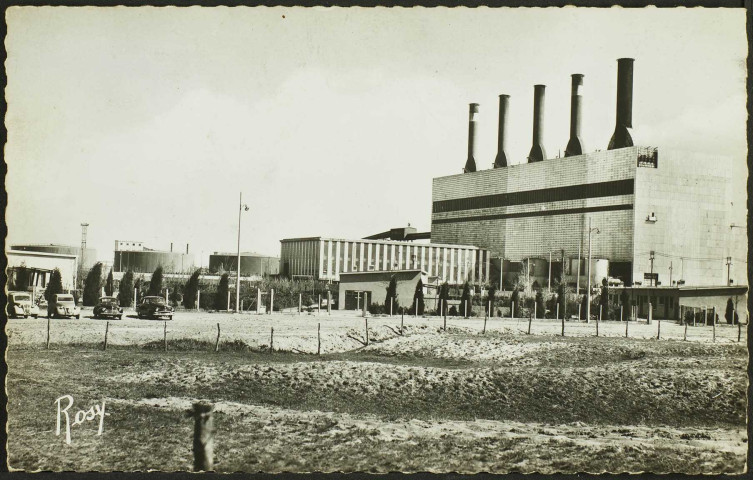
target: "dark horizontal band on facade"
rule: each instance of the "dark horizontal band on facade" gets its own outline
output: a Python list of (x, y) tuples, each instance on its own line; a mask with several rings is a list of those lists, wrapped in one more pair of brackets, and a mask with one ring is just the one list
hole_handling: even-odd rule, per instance
[(432, 225), (451, 223), (470, 222), (474, 221), (495, 220), (513, 218), (562, 215), (612, 211), (629, 210), (633, 210), (633, 204), (622, 204), (616, 205), (563, 209), (523, 212), (499, 214), (459, 217), (438, 219), (432, 220)]
[(443, 213), (464, 210), (469, 210), (485, 208), (492, 208), (539, 203), (574, 200), (633, 194), (634, 192), (634, 179), (627, 179), (603, 182), (547, 188), (527, 191), (505, 193), (438, 201), (433, 202), (432, 213)]

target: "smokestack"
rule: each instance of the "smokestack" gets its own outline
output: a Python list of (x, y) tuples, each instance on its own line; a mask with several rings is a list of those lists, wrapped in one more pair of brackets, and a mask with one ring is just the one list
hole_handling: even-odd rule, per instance
[(170, 252), (173, 252), (173, 242), (171, 242), (170, 247)]
[(581, 137), (581, 121), (582, 99), (581, 88), (582, 90), (584, 75), (580, 74), (572, 74), (571, 101), (570, 136), (565, 152), (565, 157), (583, 154), (585, 149)]
[(189, 245), (187, 242), (186, 249), (186, 254), (189, 254)]
[(632, 107), (633, 85), (633, 69), (634, 59), (630, 58), (619, 58), (618, 63), (617, 92), (616, 117), (616, 124), (614, 133), (608, 145), (608, 150), (633, 146), (633, 141), (630, 132), (632, 128)]
[(534, 103), (533, 126), (533, 143), (532, 148), (529, 154), (528, 161), (530, 163), (546, 160), (546, 153), (543, 144), (543, 117), (545, 90), (545, 85), (534, 85)]
[(467, 161), (463, 170), (464, 173), (475, 172), (476, 170), (476, 163), (475, 159), (478, 135), (476, 125), (476, 117), (478, 113), (479, 105), (475, 103), (471, 103), (469, 107), (469, 127), (468, 150), (468, 156)]
[(505, 135), (507, 128), (507, 120), (509, 105), (509, 95), (503, 94), (499, 96), (499, 112), (498, 135), (498, 151), (494, 163), (494, 168), (508, 167), (507, 158)]

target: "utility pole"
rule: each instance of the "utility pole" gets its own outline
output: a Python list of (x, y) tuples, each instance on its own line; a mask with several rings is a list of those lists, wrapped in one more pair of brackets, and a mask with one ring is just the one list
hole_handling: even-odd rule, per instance
[(730, 268), (732, 264), (732, 258), (733, 257), (730, 256), (726, 257), (727, 275), (727, 286), (731, 285), (730, 284)]
[(81, 242), (79, 260), (80, 262), (78, 268), (77, 280), (76, 284), (79, 288), (83, 288), (84, 268), (84, 263), (87, 241), (87, 231), (89, 224), (87, 223), (81, 223)]
[(669, 285), (672, 286), (672, 272), (673, 268), (672, 261), (670, 261), (669, 272), (670, 272), (669, 279)]
[(590, 309), (591, 301), (590, 303), (591, 285), (591, 233), (595, 231), (598, 235), (600, 232), (598, 228), (591, 228), (591, 217), (589, 217), (588, 240), (588, 257), (587, 280), (587, 293), (586, 291), (587, 298), (586, 319), (588, 323), (590, 320)]
[(551, 265), (552, 259), (551, 250), (550, 248), (549, 255), (549, 261), (548, 280), (548, 293), (551, 293)]
[(655, 251), (651, 250), (650, 253), (650, 286), (656, 286), (653, 277), (653, 267), (655, 255)]
[(581, 261), (582, 239), (582, 233), (581, 236), (578, 251), (577, 275), (576, 278), (576, 295), (579, 294), (579, 284), (581, 268)]
[(236, 288), (236, 300), (235, 311), (237, 314), (240, 310), (239, 308), (240, 296), (240, 286), (241, 264), (240, 249), (241, 227), (241, 215), (244, 210), (246, 211), (250, 210), (248, 206), (242, 203), (242, 192), (240, 192), (239, 201), (239, 214), (237, 242), (237, 265)]

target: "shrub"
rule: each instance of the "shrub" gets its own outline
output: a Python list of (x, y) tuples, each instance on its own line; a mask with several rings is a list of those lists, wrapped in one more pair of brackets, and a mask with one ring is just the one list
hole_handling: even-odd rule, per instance
[(90, 270), (85, 281), (83, 295), (83, 302), (84, 306), (94, 306), (98, 301), (102, 284), (102, 275), (103, 265), (101, 262), (97, 262)]
[(114, 291), (114, 282), (112, 269), (110, 269), (105, 284), (105, 292), (107, 296), (112, 296)]
[(385, 313), (385, 310), (384, 305), (376, 303), (370, 303), (368, 307), (368, 310), (370, 314), (375, 315), (380, 315)]
[(214, 296), (214, 310), (227, 310), (227, 301), (229, 289), (229, 275), (226, 273), (221, 276), (216, 292)]
[(581, 296), (580, 317), (580, 319), (583, 320), (587, 318), (588, 300), (589, 294), (585, 294)]
[(118, 297), (119, 302), (120, 306), (129, 306), (133, 303), (133, 299), (134, 279), (132, 270), (128, 270), (124, 275), (121, 280), (119, 288)]
[(386, 290), (386, 296), (384, 304), (384, 308), (386, 312), (397, 312), (399, 308), (398, 296), (397, 291), (397, 284), (396, 277), (393, 275), (390, 280), (390, 281)]
[(515, 286), (512, 292), (510, 299), (510, 305), (511, 309), (515, 306), (515, 310), (517, 310), (521, 307), (520, 302), (520, 295), (519, 290), (517, 286)]
[(52, 272), (50, 280), (47, 285), (45, 291), (44, 296), (48, 303), (49, 304), (54, 295), (57, 294), (63, 293), (62, 281), (61, 272), (56, 267)]
[(730, 297), (727, 302), (725, 312), (725, 318), (728, 324), (737, 324), (739, 321), (739, 317), (734, 308), (734, 304), (732, 298)]
[(148, 287), (147, 296), (160, 296), (163, 288), (163, 270), (161, 266), (158, 266), (153, 273)]
[(443, 312), (448, 315), (449, 284), (446, 282), (440, 286), (438, 300), (439, 298), (438, 313), (440, 316)]
[(459, 310), (460, 315), (465, 317), (469, 316), (471, 310), (473, 310), (469, 306), (471, 299), (471, 292), (469, 283), (465, 282), (463, 286), (462, 294), (461, 296)]
[(186, 283), (184, 288), (183, 301), (183, 306), (186, 308), (192, 309), (196, 307), (196, 302), (198, 294), (199, 284), (199, 278), (201, 273), (201, 269), (196, 269)]
[(537, 289), (535, 296), (535, 311), (538, 318), (545, 318), (546, 314), (546, 309), (542, 291)]
[(425, 307), (424, 303), (423, 288), (423, 284), (421, 279), (419, 277), (414, 293), (413, 302), (410, 308), (410, 312), (415, 314), (417, 310), (418, 315), (423, 315)]
[(493, 312), (495, 311), (496, 287), (492, 284), (489, 288), (487, 295), (487, 304), (484, 309), (488, 309), (489, 316), (493, 316)]
[(449, 310), (448, 315), (451, 316), (456, 316), (458, 315), (458, 311), (455, 305), (452, 305)]

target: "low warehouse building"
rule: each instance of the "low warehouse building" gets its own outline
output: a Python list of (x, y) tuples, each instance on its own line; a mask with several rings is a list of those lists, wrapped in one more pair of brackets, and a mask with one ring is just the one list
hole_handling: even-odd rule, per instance
[[(240, 256), (241, 274), (242, 277), (261, 277), (279, 274), (280, 259), (277, 257), (264, 255), (251, 252), (241, 252)], [(227, 253), (215, 252), (209, 256), (209, 272), (216, 274), (223, 272), (237, 272), (237, 253)]]
[(396, 279), (398, 303), (394, 308), (394, 312), (397, 312), (398, 305), (406, 308), (412, 305), (416, 286), (419, 280), (423, 283), (424, 303), (425, 309), (430, 310), (435, 308), (435, 294), (438, 284), (438, 277), (430, 277), (426, 272), (416, 269), (404, 270), (360, 272), (340, 273), (338, 308), (348, 310), (358, 310), (362, 308), (365, 297), (369, 304), (384, 304), (387, 289), (392, 278)]

